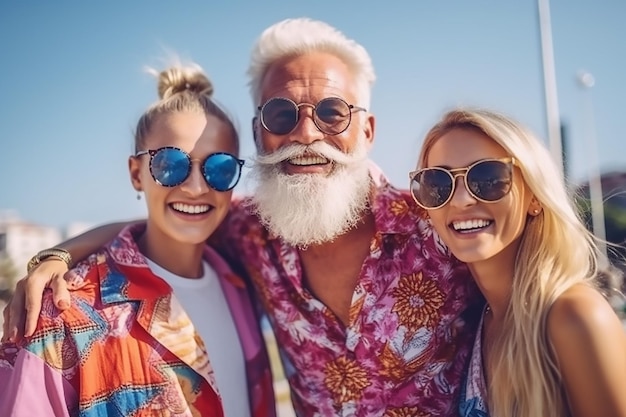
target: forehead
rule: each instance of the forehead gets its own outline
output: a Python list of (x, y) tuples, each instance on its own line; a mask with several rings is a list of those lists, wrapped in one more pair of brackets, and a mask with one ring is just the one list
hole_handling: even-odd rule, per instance
[(173, 112), (158, 116), (146, 138), (147, 148), (154, 149), (166, 146), (172, 146), (180, 148), (195, 157), (201, 157), (214, 152), (224, 152), (235, 153), (237, 149), (235, 141), (228, 125), (217, 117), (199, 112)]
[(289, 98), (297, 102), (315, 102), (329, 96), (337, 96), (351, 101), (355, 99), (356, 89), (352, 74), (348, 65), (335, 55), (323, 52), (313, 52), (306, 54), (284, 58), (270, 65), (263, 79), (261, 86), (262, 101), (278, 96)]
[(509, 156), (507, 151), (494, 140), (482, 132), (471, 129), (463, 129), (457, 128), (451, 130), (435, 140), (431, 146), (426, 159), (426, 166), (443, 166), (452, 168), (465, 167), (479, 160), (489, 158), (501, 158)]

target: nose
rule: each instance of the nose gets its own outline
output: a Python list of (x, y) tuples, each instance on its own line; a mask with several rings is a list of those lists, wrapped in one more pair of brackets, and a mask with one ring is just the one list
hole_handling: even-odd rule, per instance
[(449, 204), (452, 206), (460, 208), (470, 206), (476, 204), (477, 200), (470, 194), (466, 187), (463, 176), (457, 176), (455, 179), (455, 184), (454, 191)]
[(209, 188), (204, 178), (199, 165), (199, 161), (193, 160), (191, 170), (189, 177), (180, 185), (181, 190), (185, 192), (192, 197), (201, 195), (207, 192)]
[(294, 129), (289, 135), (291, 141), (308, 145), (318, 140), (322, 140), (324, 138), (324, 134), (320, 131), (314, 121), (314, 107), (311, 105), (301, 104), (299, 108), (299, 115), (297, 123)]

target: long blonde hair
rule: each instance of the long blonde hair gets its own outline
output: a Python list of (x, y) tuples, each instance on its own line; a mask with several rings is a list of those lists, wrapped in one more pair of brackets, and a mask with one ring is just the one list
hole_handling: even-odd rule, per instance
[(547, 335), (547, 315), (555, 300), (572, 286), (581, 283), (592, 284), (597, 271), (597, 248), (593, 237), (582, 222), (560, 173), (544, 145), (526, 129), (507, 117), (490, 111), (475, 109), (459, 109), (448, 112), (427, 134), (419, 158), (419, 166), (424, 167), (430, 149), (434, 142), (450, 130), (459, 128), (479, 131), (491, 138), (517, 160), (524, 180), (544, 210), (537, 216), (528, 218), (516, 259), (511, 297), (499, 338), (495, 343), (491, 353), (494, 365), (489, 383), (489, 407), (491, 416), (512, 417), (544, 416), (557, 417), (569, 415), (568, 403), (561, 381), (558, 363)]

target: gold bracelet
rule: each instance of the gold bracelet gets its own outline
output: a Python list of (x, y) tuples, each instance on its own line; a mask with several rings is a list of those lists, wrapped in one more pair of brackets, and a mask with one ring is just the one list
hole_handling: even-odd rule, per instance
[(49, 248), (51, 249), (46, 249), (39, 252), (34, 256), (30, 259), (27, 265), (27, 273), (30, 273), (32, 270), (34, 268), (46, 259), (50, 257), (54, 257), (58, 258), (66, 263), (68, 270), (71, 266), (72, 261), (71, 254), (67, 250), (60, 248)]

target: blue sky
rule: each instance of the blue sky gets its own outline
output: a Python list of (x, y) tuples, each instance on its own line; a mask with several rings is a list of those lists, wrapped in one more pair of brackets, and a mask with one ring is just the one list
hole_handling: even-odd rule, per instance
[[(253, 107), (248, 94), (245, 75), (250, 47), (264, 28), (284, 18), (305, 16), (326, 21), (366, 46), (372, 57), (378, 78), (374, 88), (371, 109), (377, 116), (376, 140), (372, 156), (395, 184), (405, 187), (408, 172), (414, 165), (423, 135), (445, 110), (455, 105), (477, 105), (501, 110), (520, 120), (548, 141), (536, 1), (422, 0), (356, 2), (323, 0), (302, 2), (284, 1), (109, 1), (105, 2), (4, 0), (0, 2), (0, 138), (2, 145), (0, 169), (0, 209), (15, 209), (25, 221), (61, 227), (73, 221), (99, 223), (145, 216), (144, 202), (136, 200), (127, 175), (127, 158), (132, 148), (132, 130), (139, 115), (156, 97), (155, 81), (141, 70), (147, 65), (159, 66), (167, 49), (201, 64), (215, 84), (215, 96), (236, 118), (240, 126), (243, 158), (254, 153), (249, 125)], [(578, 182), (586, 179), (592, 152), (586, 145), (588, 137), (596, 137), (601, 170), (626, 169), (626, 144), (621, 123), (626, 119), (626, 24), (626, 3), (622, 0), (551, 0), (551, 20), (560, 115), (567, 126), (567, 143), (570, 178)], [(597, 83), (591, 90), (582, 90), (575, 81), (581, 68), (593, 74)], [(245, 183), (238, 185), (238, 192), (246, 191)]]

